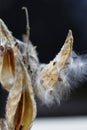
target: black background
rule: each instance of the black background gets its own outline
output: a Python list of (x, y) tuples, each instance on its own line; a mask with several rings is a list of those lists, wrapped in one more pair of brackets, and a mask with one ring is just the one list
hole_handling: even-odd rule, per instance
[[(33, 44), (37, 46), (38, 55), (40, 59), (41, 62), (43, 62), (47, 63), (54, 58), (62, 46), (67, 35), (69, 29), (72, 29), (74, 37), (74, 49), (78, 54), (87, 53), (87, 1), (85, 0), (24, 0), (26, 1), (20, 0), (0, 0), (0, 18), (2, 18), (8, 27), (13, 33), (13, 35), (17, 38), (22, 39), (22, 34), (26, 33), (25, 32), (25, 28), (26, 24), (25, 14), (23, 10), (21, 10), (22, 6), (26, 6), (28, 8), (30, 21), (30, 29), (31, 27), (30, 34), (30, 38), (33, 43)], [(58, 116), (87, 115), (87, 87), (85, 82), (83, 85), (76, 89), (72, 91), (71, 95), (67, 101), (62, 101), (60, 107), (56, 104), (48, 108), (45, 106), (41, 105), (41, 103), (37, 102), (38, 106), (38, 115), (39, 117), (44, 116)], [(4, 118), (5, 108), (5, 104), (7, 96), (7, 92), (0, 88), (0, 116)]]

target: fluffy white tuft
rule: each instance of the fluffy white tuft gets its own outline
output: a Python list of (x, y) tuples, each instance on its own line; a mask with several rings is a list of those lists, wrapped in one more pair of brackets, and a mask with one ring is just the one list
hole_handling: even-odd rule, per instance
[(81, 83), (87, 80), (87, 55), (78, 55), (74, 53), (76, 52), (73, 52), (72, 55), (72, 59), (69, 67), (69, 71), (67, 77), (68, 82), (69, 82), (72, 87), (76, 87), (80, 84), (78, 83)]
[(74, 53), (76, 52), (72, 52), (72, 54), (68, 60), (68, 64), (66, 64), (59, 74), (62, 80), (61, 81), (57, 81), (54, 86), (50, 87), (51, 86), (44, 86), (43, 81), (42, 83), (41, 75), (39, 75), (40, 71), (47, 65), (42, 65), (40, 66), (44, 66), (40, 68), (39, 66), (39, 70), (37, 75), (36, 84), (36, 89), (35, 87), (37, 95), (39, 97), (43, 104), (45, 104), (49, 106), (49, 104), (53, 104), (56, 101), (59, 105), (60, 103), (60, 102), (63, 98), (67, 97), (67, 96), (70, 92), (70, 90), (74, 88), (79, 86), (79, 83), (86, 81), (87, 77), (87, 55), (82, 55), (78, 56), (78, 55)]

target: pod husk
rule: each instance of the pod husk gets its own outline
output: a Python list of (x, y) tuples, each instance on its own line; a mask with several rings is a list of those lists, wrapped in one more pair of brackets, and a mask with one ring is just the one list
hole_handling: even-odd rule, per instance
[[(32, 122), (34, 119), (36, 115), (36, 104), (34, 98), (33, 90), (31, 84), (31, 82), (27, 73), (26, 69), (24, 65), (20, 63), (20, 59), (19, 61), (19, 64), (21, 68), (22, 69), (18, 70), (18, 66), (17, 65), (16, 70), (17, 68), (16, 73), (17, 80), (16, 80), (14, 85), (9, 92), (9, 94), (6, 106), (6, 119), (8, 126), (9, 130), (28, 130), (31, 126)], [(18, 63), (16, 64), (18, 65)]]
[(62, 80), (60, 76), (60, 74), (61, 70), (66, 66), (64, 65), (68, 63), (67, 62), (71, 54), (73, 45), (73, 39), (72, 32), (70, 29), (69, 32), (65, 42), (63, 46), (57, 56), (48, 64), (44, 67), (40, 74), (40, 77), (39, 77), (41, 80), (46, 90), (47, 89), (50, 87), (53, 87), (57, 81), (58, 81)]

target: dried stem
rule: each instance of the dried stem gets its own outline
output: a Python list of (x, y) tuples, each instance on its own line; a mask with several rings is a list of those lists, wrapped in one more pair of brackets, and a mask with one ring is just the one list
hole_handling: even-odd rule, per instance
[(23, 10), (25, 10), (26, 18), (26, 33), (27, 34), (23, 35), (23, 41), (27, 43), (29, 42), (30, 34), (30, 29), (29, 22), (29, 18), (28, 11), (26, 7), (22, 7)]

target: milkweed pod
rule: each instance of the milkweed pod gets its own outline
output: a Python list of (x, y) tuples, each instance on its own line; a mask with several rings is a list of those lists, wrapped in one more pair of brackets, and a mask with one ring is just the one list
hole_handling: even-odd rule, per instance
[(25, 65), (21, 66), (22, 71), (20, 74), (18, 71), (17, 76), (17, 81), (16, 79), (15, 84), (10, 91), (9, 94), (6, 106), (6, 118), (9, 130), (28, 130), (30, 128), (33, 121), (36, 115), (36, 104), (34, 98), (33, 90), (32, 89), (31, 82), (27, 74), (25, 66), (23, 66)]
[[(23, 83), (22, 87), (23, 91), (21, 97), (21, 99), (18, 105), (16, 116), (17, 118), (18, 116), (18, 121), (16, 117), (15, 119), (16, 122), (15, 127), (16, 125), (15, 130), (20, 130), (21, 127), (21, 130), (28, 130), (31, 126), (32, 123), (35, 118), (36, 114), (36, 104), (34, 98), (34, 94), (32, 89), (31, 82), (28, 75), (27, 76), (26, 70), (23, 66), (24, 69), (23, 80), (22, 84)], [(20, 116), (19, 114), (20, 112)]]
[(62, 80), (60, 76), (61, 71), (65, 66), (65, 65), (67, 62), (71, 54), (72, 50), (73, 42), (73, 38), (71, 30), (70, 30), (67, 37), (65, 42), (63, 46), (57, 56), (48, 64), (43, 68), (39, 75), (40, 81), (41, 83), (42, 81), (42, 83), (45, 88), (46, 89), (50, 87), (52, 87), (56, 84), (55, 83), (61, 80), (62, 82)]

